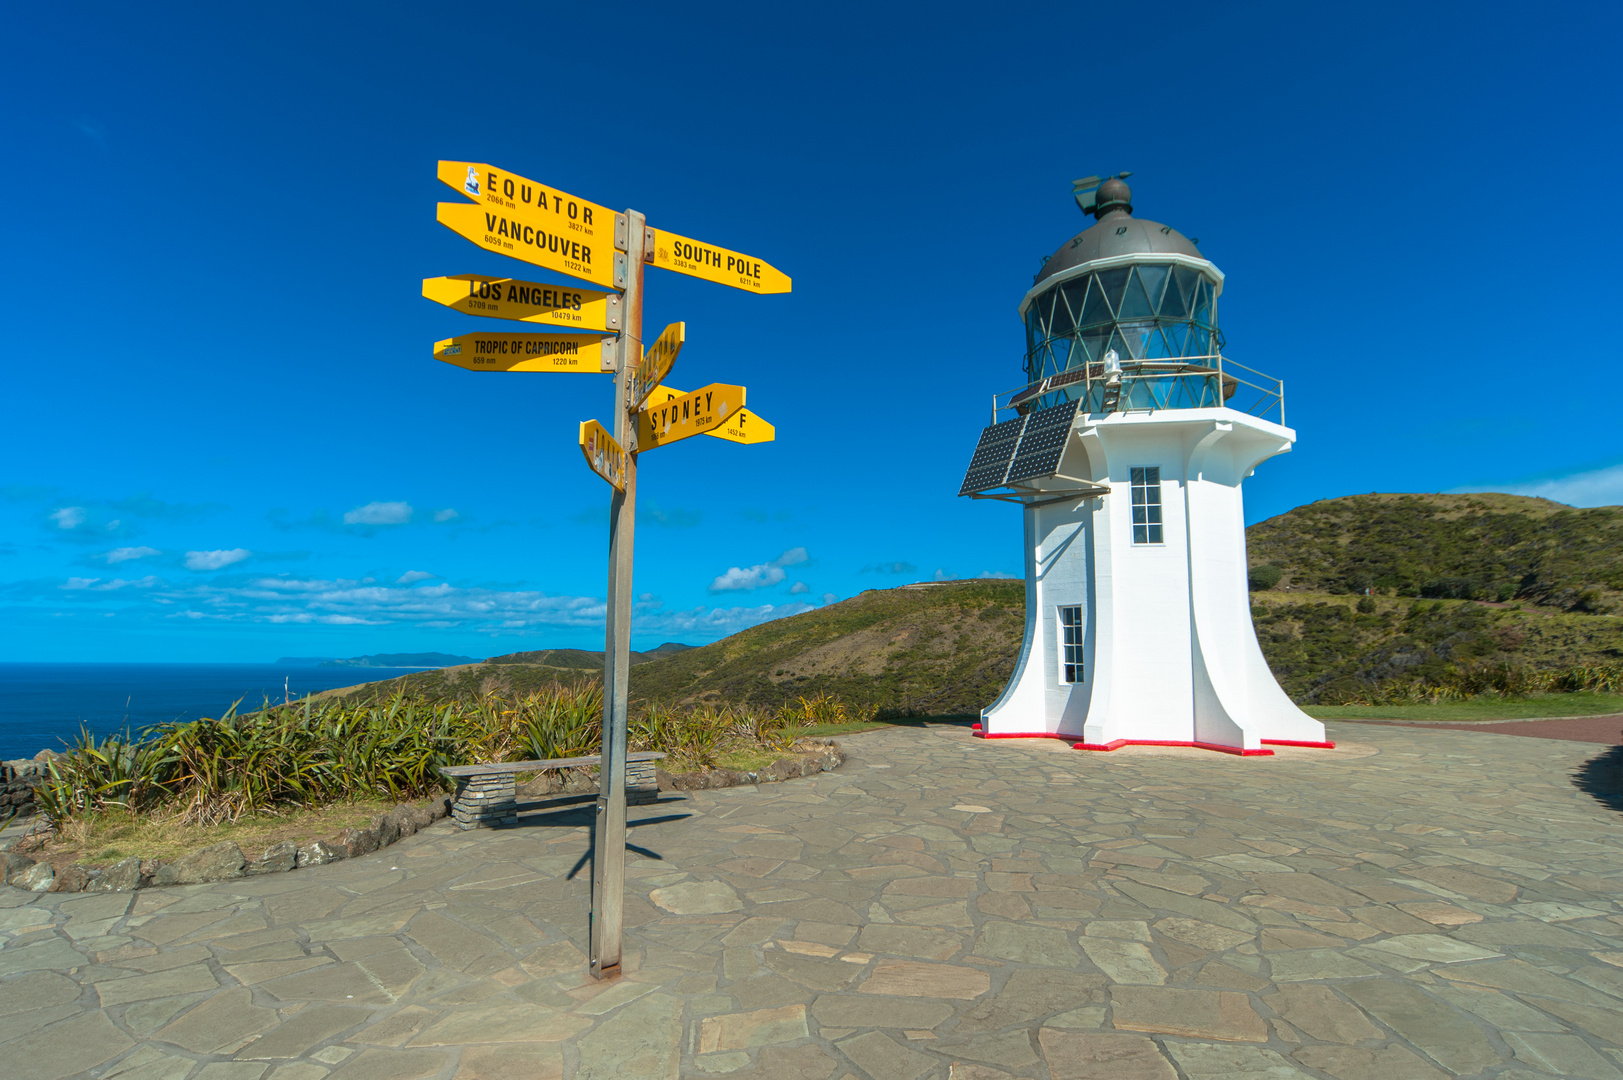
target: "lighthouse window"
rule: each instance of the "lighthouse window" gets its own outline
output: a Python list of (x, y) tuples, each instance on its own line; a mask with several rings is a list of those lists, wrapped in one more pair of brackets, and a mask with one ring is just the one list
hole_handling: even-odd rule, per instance
[(1068, 684), (1081, 683), (1084, 678), (1083, 640), (1083, 610), (1081, 606), (1063, 606), (1058, 608), (1060, 639), (1061, 682)]
[(1131, 472), (1131, 488), (1133, 519), (1133, 544), (1138, 545), (1163, 543), (1163, 528), (1160, 472), (1159, 467), (1132, 467)]

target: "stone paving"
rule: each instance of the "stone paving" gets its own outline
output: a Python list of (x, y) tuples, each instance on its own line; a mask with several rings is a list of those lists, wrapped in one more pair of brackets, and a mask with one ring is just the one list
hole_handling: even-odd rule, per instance
[(1342, 748), (1247, 760), (1192, 750), (1132, 748), (1097, 756), (1048, 740), (982, 742), (946, 725), (850, 736), (846, 767), (808, 780), (690, 794), (633, 812), (626, 975), (602, 984), (586, 976), (588, 807), (524, 815), (515, 828), (461, 834), (444, 823), (372, 856), (288, 874), (131, 894), (31, 894), (0, 888), (0, 1074), (11, 1080), (323, 1080), (734, 1077), (779, 1080), (1085, 1080), (1330, 1077), (1340, 1080), (1552, 1076), (1623, 1080), (1623, 815), (1574, 788), (1568, 776), (1597, 746), (1486, 734), (1332, 724)]

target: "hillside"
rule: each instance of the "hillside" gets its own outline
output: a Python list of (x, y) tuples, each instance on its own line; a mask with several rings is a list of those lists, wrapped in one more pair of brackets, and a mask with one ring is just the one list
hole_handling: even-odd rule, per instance
[(1275, 590), (1362, 594), (1367, 589), (1396, 596), (1526, 602), (1567, 611), (1596, 612), (1615, 608), (1623, 597), (1623, 507), (1577, 509), (1542, 499), (1500, 494), (1437, 495), (1371, 494), (1321, 501), (1299, 507), (1246, 530), (1252, 567), (1272, 565), (1282, 573)]
[[(1023, 633), (1024, 585), (1018, 581), (972, 581), (873, 590), (817, 610), (767, 623), (699, 648), (669, 645), (634, 657), (630, 681), (632, 699), (663, 703), (702, 701), (776, 704), (803, 694), (832, 693), (848, 702), (942, 714), (975, 711), (994, 698), (1012, 673)], [(379, 696), (404, 687), (434, 697), (455, 697), (488, 691), (519, 693), (561, 680), (601, 676), (602, 655), (572, 649), (497, 656), (482, 663), (421, 673), (332, 693)]]
[[(1252, 565), (1277, 568), (1277, 585), (1251, 594), (1261, 648), (1282, 685), (1299, 702), (1335, 703), (1378, 684), (1437, 681), (1452, 668), (1547, 670), (1623, 662), (1623, 619), (1597, 613), (1616, 608), (1623, 582), (1623, 509), (1576, 510), (1543, 500), (1501, 495), (1371, 495), (1316, 502), (1249, 528)], [(631, 696), (644, 702), (751, 702), (769, 706), (803, 694), (832, 693), (849, 702), (931, 714), (972, 713), (993, 701), (1014, 669), (1024, 630), (1024, 583), (1014, 581), (968, 581), (870, 591), (818, 610), (758, 626), (702, 648), (668, 645), (633, 657)], [(435, 696), (459, 696), (486, 690), (523, 691), (552, 681), (600, 675), (602, 654), (573, 649), (519, 653), (358, 689), (365, 694), (388, 692), (403, 684)]]

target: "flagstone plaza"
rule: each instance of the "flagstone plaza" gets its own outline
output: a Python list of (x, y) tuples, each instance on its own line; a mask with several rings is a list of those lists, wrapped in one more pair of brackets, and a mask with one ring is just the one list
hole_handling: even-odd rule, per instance
[(1284, 1078), (1623, 1077), (1623, 812), (1574, 786), (1571, 775), (1602, 746), (1504, 735), (1331, 724), (1337, 751), (1287, 750), (1270, 759), (1143, 747), (1092, 755), (1050, 740), (979, 742), (954, 725), (871, 732), (843, 739), (850, 761), (836, 772), (775, 785), (698, 792), (632, 811), (624, 977), (599, 984), (586, 975), (590, 804), (525, 815), (514, 828), (462, 833), (446, 822), (369, 857), (286, 874), (129, 894), (31, 894), (0, 886), (0, 1073), (11, 1080), (89, 1077), (129, 1080), (350, 1080), (727, 1077), (796, 1080)]

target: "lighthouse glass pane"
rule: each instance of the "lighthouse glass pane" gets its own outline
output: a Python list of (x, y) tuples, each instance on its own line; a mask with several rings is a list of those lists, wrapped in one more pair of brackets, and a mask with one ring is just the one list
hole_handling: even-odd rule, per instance
[(1120, 312), (1121, 300), (1127, 279), (1130, 273), (1130, 268), (1119, 268), (1103, 271), (1098, 276), (1098, 280), (1104, 291), (1105, 297), (1112, 311)]
[(1138, 266), (1137, 272), (1148, 298), (1151, 309), (1159, 311), (1163, 288), (1169, 276), (1169, 268), (1165, 266)]
[(1136, 274), (1128, 283), (1119, 311), (1119, 315), (1122, 319), (1147, 317), (1154, 315), (1154, 309), (1142, 283)]
[(1075, 684), (1084, 681), (1083, 634), (1083, 610), (1081, 606), (1063, 606), (1058, 608), (1061, 682), (1068, 684)]
[(1113, 316), (1105, 301), (1101, 288), (1093, 275), (1088, 275), (1090, 285), (1085, 304), (1079, 318), (1079, 326), (1092, 327), (1107, 324), (1112, 321)]
[(1161, 483), (1158, 467), (1132, 467), (1130, 473), (1133, 519), (1133, 544), (1138, 545), (1151, 545), (1164, 543), (1162, 515)]

